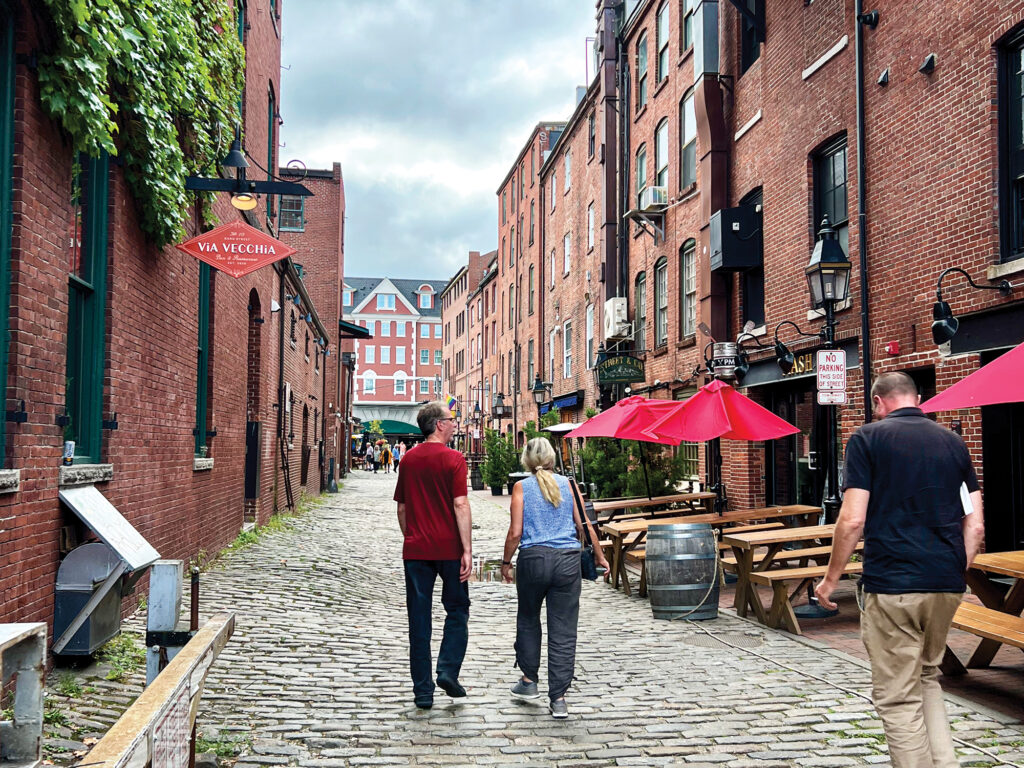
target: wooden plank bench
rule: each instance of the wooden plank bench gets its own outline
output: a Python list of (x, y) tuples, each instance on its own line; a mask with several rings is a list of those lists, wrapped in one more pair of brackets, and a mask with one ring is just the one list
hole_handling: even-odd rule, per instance
[[(772, 562), (788, 562), (797, 561), (800, 567), (808, 567), (808, 560), (813, 560), (816, 565), (827, 565), (832, 549), (831, 545), (823, 545), (823, 546), (807, 547), (790, 550), (782, 550), (774, 555)], [(722, 555), (722, 568), (729, 573), (736, 573), (738, 569), (736, 556), (732, 553)], [(753, 563), (758, 566), (762, 561), (764, 555), (755, 555)], [(859, 541), (856, 546), (855, 551), (859, 552), (863, 550), (863, 541)]]
[[(1024, 650), (1024, 618), (968, 602), (962, 602), (953, 618), (952, 627), (998, 643), (1012, 645)], [(966, 673), (967, 669), (948, 646), (941, 667), (945, 674), (953, 675)], [(967, 666), (974, 666), (969, 662)]]
[[(773, 591), (772, 604), (766, 616), (762, 605), (759, 609), (760, 600), (756, 601), (755, 609), (759, 619), (772, 628), (783, 626), (792, 633), (799, 635), (801, 631), (790, 600), (812, 581), (823, 577), (828, 571), (828, 565), (820, 565), (797, 568), (789, 568), (754, 572), (750, 574), (751, 584), (771, 587)], [(863, 569), (863, 561), (848, 562), (843, 571), (843, 575), (860, 574)], [(795, 582), (797, 586), (790, 592), (789, 584)]]

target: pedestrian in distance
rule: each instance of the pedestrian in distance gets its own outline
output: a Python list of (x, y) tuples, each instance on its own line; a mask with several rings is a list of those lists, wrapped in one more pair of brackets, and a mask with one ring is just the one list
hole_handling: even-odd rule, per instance
[(893, 768), (957, 768), (960, 764), (956, 757), (938, 675), (951, 623), (966, 588), (965, 573), (982, 545), (984, 530), (981, 491), (968, 451), (960, 436), (930, 420), (918, 407), (920, 400), (914, 381), (904, 372), (881, 375), (871, 388), (875, 414), (882, 420), (859, 428), (850, 438), (846, 447), (843, 503), (836, 525), (828, 573), (814, 590), (822, 606), (835, 609), (831, 596), (863, 530), (864, 535), (861, 634), (871, 663), (873, 700), (882, 721)]
[(394, 462), (395, 471), (397, 472), (401, 457), (401, 452), (400, 443), (396, 442), (392, 447), (392, 454)]
[(373, 465), (374, 473), (377, 474), (381, 463), (382, 451), (379, 443), (374, 445), (373, 452)]
[(549, 710), (555, 719), (568, 718), (565, 694), (573, 680), (581, 586), (581, 543), (588, 534), (594, 547), (595, 565), (607, 569), (608, 565), (592, 526), (576, 502), (571, 480), (554, 473), (555, 452), (547, 438), (533, 438), (526, 444), (520, 462), (531, 475), (515, 484), (512, 495), (510, 524), (504, 547), (501, 572), (504, 582), (512, 582), (512, 557), (518, 547), (515, 578), (518, 601), (515, 649), (516, 664), (523, 674), (511, 690), (512, 696), (522, 699), (539, 698), (538, 678), (542, 632), (540, 618), (542, 603), (546, 605)]
[(381, 461), (385, 474), (390, 473), (392, 462), (392, 457), (390, 447), (386, 442), (382, 447), (381, 454)]
[(432, 707), (435, 684), (431, 672), (431, 621), (434, 584), (439, 576), (442, 582), (441, 599), (446, 615), (436, 670), (436, 684), (454, 699), (467, 695), (458, 679), (468, 643), (469, 594), (468, 581), (472, 571), (471, 516), (466, 484), (467, 466), (463, 454), (447, 447), (457, 429), (456, 421), (444, 402), (435, 401), (422, 406), (416, 420), (426, 440), (403, 455), (394, 496), (400, 528), (404, 538), (403, 553), (409, 633), (410, 665), (415, 705), (423, 710)]

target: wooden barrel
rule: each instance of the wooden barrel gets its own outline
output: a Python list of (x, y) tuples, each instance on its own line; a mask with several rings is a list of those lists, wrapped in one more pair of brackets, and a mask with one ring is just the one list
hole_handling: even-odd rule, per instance
[(712, 527), (705, 523), (669, 525), (650, 525), (647, 533), (645, 562), (647, 587), (654, 618), (700, 620), (717, 618), (719, 597), (718, 548)]

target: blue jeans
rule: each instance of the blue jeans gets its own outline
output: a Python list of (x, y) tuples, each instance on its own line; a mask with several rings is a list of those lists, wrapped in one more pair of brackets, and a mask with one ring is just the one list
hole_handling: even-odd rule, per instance
[(437, 676), (457, 681), (468, 645), (468, 623), (470, 602), (467, 582), (460, 582), (460, 560), (405, 560), (404, 564), (409, 627), (410, 669), (416, 701), (432, 699), (435, 686), (431, 671), (431, 645), (433, 593), (436, 578), (440, 575), (442, 582), (441, 602), (447, 614), (436, 668)]

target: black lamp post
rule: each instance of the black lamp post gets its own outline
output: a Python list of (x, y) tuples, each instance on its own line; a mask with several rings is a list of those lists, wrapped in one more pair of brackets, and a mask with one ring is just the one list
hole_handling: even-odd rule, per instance
[(538, 427), (540, 415), (539, 409), (548, 397), (548, 393), (552, 386), (550, 383), (542, 381), (539, 374), (537, 374), (531, 388), (534, 400), (538, 407)]
[(491, 414), (493, 419), (497, 420), (498, 424), (498, 433), (501, 434), (501, 423), (502, 419), (511, 417), (511, 407), (504, 404), (504, 394), (499, 392), (495, 395)]

